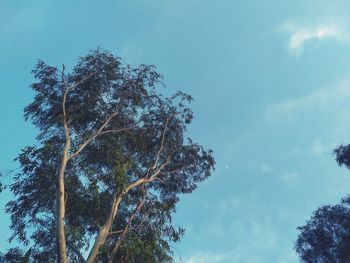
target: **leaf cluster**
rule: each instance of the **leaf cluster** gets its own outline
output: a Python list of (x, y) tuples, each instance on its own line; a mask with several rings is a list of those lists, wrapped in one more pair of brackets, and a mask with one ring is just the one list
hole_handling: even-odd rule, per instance
[[(134, 68), (128, 65), (123, 65), (121, 59), (100, 48), (81, 58), (70, 73), (39, 61), (33, 71), (36, 82), (30, 86), (36, 92), (33, 102), (26, 107), (24, 116), (34, 124), (39, 130), (36, 144), (24, 148), (17, 158), (22, 170), (15, 175), (10, 188), (16, 199), (7, 203), (6, 210), (11, 216), (12, 240), (16, 239), (22, 243), (23, 247), (10, 249), (2, 258), (8, 262), (10, 257), (19, 258), (24, 262), (54, 262), (56, 258), (55, 216), (56, 206), (56, 177), (65, 140), (64, 119), (68, 122), (71, 141), (70, 155), (76, 152), (103, 124), (109, 116), (115, 116), (97, 137), (89, 143), (83, 151), (69, 161), (65, 174), (66, 194), (66, 215), (65, 219), (68, 255), (72, 262), (82, 262), (93, 240), (111, 209), (115, 196), (122, 193), (126, 187), (141, 178), (146, 178), (153, 170), (160, 169), (156, 180), (152, 180), (130, 191), (122, 201), (118, 215), (112, 227), (111, 232), (98, 257), (98, 262), (105, 262), (112, 247), (121, 237), (122, 230), (128, 225), (129, 220), (140, 200), (144, 200), (144, 205), (137, 213), (130, 225), (130, 230), (118, 252), (117, 257), (118, 262), (172, 262), (172, 252), (169, 242), (178, 242), (183, 234), (183, 229), (175, 227), (172, 222), (172, 216), (179, 198), (179, 194), (190, 193), (196, 188), (198, 183), (210, 176), (215, 163), (211, 150), (206, 150), (200, 145), (185, 137), (186, 130), (193, 118), (193, 113), (189, 107), (192, 97), (182, 92), (178, 92), (170, 97), (165, 97), (158, 92), (163, 79), (153, 66), (144, 65)], [(67, 94), (65, 104), (66, 116), (62, 110), (62, 98)]]

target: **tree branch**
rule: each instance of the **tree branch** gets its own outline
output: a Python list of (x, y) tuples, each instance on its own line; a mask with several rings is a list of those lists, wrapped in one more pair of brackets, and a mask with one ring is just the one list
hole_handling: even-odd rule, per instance
[(111, 209), (109, 214), (104, 224), (100, 228), (88, 258), (86, 263), (93, 263), (99, 252), (100, 247), (104, 244), (106, 239), (110, 233), (113, 223), (118, 211), (121, 202), (123, 198), (129, 191), (138, 186), (145, 183), (152, 182), (155, 178), (168, 163), (168, 162), (162, 165), (161, 165), (159, 169), (155, 172), (148, 178), (146, 177), (149, 173), (149, 170), (145, 176), (132, 183), (125, 188), (119, 195), (115, 195)]
[(143, 198), (138, 205), (130, 217), (127, 224), (118, 240), (115, 244), (108, 258), (108, 263), (112, 263), (114, 258), (116, 255), (117, 251), (120, 246), (122, 242), (125, 238), (128, 232), (129, 232), (130, 226), (137, 213), (138, 213), (144, 204), (145, 203), (145, 199)]
[(67, 244), (78, 257), (81, 263), (85, 263), (86, 261), (85, 259), (80, 252), (79, 249), (76, 248), (72, 242), (67, 239)]
[(67, 164), (67, 158), (71, 145), (71, 140), (69, 132), (69, 127), (67, 121), (66, 105), (67, 93), (67, 84), (65, 78), (64, 72), (65, 68), (63, 64), (61, 78), (65, 89), (63, 94), (62, 105), (63, 121), (63, 125), (65, 137), (65, 143), (63, 151), (62, 156), (61, 162), (59, 167), (56, 180), (57, 180), (56, 189), (56, 223), (57, 251), (58, 263), (67, 263), (68, 261), (66, 250), (66, 243), (65, 230), (64, 228), (65, 224), (64, 220), (65, 216), (65, 186), (64, 177)]
[(100, 127), (97, 131), (96, 131), (81, 145), (80, 145), (78, 149), (68, 157), (68, 161), (69, 160), (75, 157), (80, 154), (81, 151), (92, 141), (98, 136), (100, 135), (102, 131), (109, 123), (118, 113), (119, 112), (113, 112)]
[[(136, 230), (136, 231), (140, 229), (145, 220), (149, 214), (150, 213), (146, 213), (142, 218), (141, 221), (137, 227), (135, 227), (129, 228), (129, 233), (132, 230)], [(110, 231), (109, 235), (110, 233), (110, 235), (119, 234), (123, 232), (125, 230), (123, 229), (121, 230), (114, 231)]]
[[(164, 147), (165, 137), (166, 132), (168, 123), (172, 115), (167, 118), (164, 128), (162, 132), (162, 137), (159, 149), (156, 156), (155, 161), (152, 167), (148, 168), (144, 176), (133, 183), (127, 186), (119, 195), (115, 195), (111, 209), (109, 214), (104, 224), (101, 226), (87, 260), (87, 263), (93, 263), (99, 252), (100, 247), (104, 244), (106, 239), (110, 233), (113, 223), (118, 211), (120, 203), (125, 195), (132, 189), (142, 184), (148, 183), (154, 180), (160, 180), (157, 177), (161, 172), (164, 167), (169, 164), (170, 155), (167, 161), (156, 169), (158, 165), (159, 159)], [(97, 132), (92, 135), (77, 151), (70, 156), (71, 157), (78, 155), (83, 148), (94, 139), (101, 133), (103, 129), (114, 116), (110, 116)], [(150, 177), (149, 175), (152, 170), (153, 173)]]
[(107, 130), (103, 131), (100, 132), (100, 136), (101, 135), (109, 133), (118, 133), (124, 131), (130, 130), (134, 129), (131, 127), (127, 127), (129, 128), (114, 129)]
[(162, 137), (160, 147), (157, 154), (155, 162), (153, 166), (153, 168), (154, 170), (157, 166), (160, 156), (160, 155), (162, 151), (164, 146), (165, 136), (166, 131), (167, 127), (169, 121), (172, 116), (169, 116), (166, 121), (164, 128), (162, 132)]
[(97, 73), (97, 71), (96, 71), (92, 73), (91, 73), (87, 76), (74, 84), (68, 87), (67, 88), (67, 92), (73, 89), (81, 84), (86, 81), (94, 75), (98, 74)]
[(65, 139), (66, 137), (66, 145), (69, 145), (70, 147), (70, 140), (71, 142), (69, 131), (69, 127), (67, 121), (66, 103), (67, 99), (68, 92), (69, 88), (68, 89), (67, 84), (64, 73), (65, 69), (65, 67), (66, 66), (62, 65), (62, 70), (61, 77), (64, 87), (64, 91), (62, 103), (63, 120)]

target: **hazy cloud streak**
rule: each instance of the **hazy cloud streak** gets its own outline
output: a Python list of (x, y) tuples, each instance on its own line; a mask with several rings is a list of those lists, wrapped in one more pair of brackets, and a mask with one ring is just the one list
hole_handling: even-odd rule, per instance
[(288, 42), (288, 50), (292, 56), (297, 56), (301, 55), (304, 49), (305, 43), (311, 40), (315, 40), (320, 41), (326, 39), (333, 39), (344, 42), (350, 42), (349, 34), (345, 28), (338, 24), (329, 24), (311, 25), (299, 26), (293, 23), (288, 22), (279, 27), (277, 31), (287, 32), (290, 34)]

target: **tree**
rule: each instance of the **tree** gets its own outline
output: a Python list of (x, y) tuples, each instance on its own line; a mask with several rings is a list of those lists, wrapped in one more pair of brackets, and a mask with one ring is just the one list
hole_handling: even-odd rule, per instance
[[(302, 262), (311, 263), (346, 263), (350, 262), (350, 196), (341, 201), (341, 203), (333, 206), (329, 205), (323, 206), (317, 209), (309, 221), (303, 226), (297, 228), (300, 232), (297, 240), (295, 244), (295, 248)], [(350, 170), (350, 145), (341, 145), (334, 150), (335, 157), (339, 166), (345, 165)]]
[(11, 214), (12, 239), (18, 239), (23, 245), (24, 249), (14, 248), (3, 255), (3, 261), (14, 256), (26, 262), (136, 262), (172, 262), (172, 252), (169, 242), (178, 242), (183, 234), (183, 230), (172, 225), (172, 216), (181, 193), (190, 193), (212, 173), (214, 162), (211, 150), (206, 150), (200, 145), (185, 137), (186, 128), (194, 116), (188, 105), (193, 98), (181, 91), (170, 97), (165, 97), (158, 92), (163, 79), (153, 66), (141, 65), (135, 68), (122, 64), (121, 59), (105, 51), (98, 49), (81, 58), (70, 74), (63, 65), (61, 70), (39, 61), (33, 71), (36, 82), (30, 86), (35, 92), (34, 101), (25, 108), (25, 119), (30, 120), (40, 131), (37, 144), (24, 148), (17, 159), (22, 171), (15, 175), (11, 187), (15, 199), (7, 204), (6, 211)]
[(295, 245), (296, 251), (299, 255), (301, 262), (310, 263), (346, 263), (350, 262), (350, 198), (345, 199), (339, 204), (332, 206), (328, 205), (318, 208), (314, 213), (311, 219), (303, 226), (297, 228), (300, 232)]

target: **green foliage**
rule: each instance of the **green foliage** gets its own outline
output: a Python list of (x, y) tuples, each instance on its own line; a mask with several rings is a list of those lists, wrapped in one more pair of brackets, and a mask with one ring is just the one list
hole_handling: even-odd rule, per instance
[(113, 246), (121, 237), (121, 232), (127, 225), (129, 220), (140, 200), (144, 199), (144, 205), (136, 214), (130, 226), (130, 230), (118, 251), (116, 262), (172, 262), (172, 251), (168, 242), (178, 242), (183, 234), (183, 230), (172, 225), (172, 217), (180, 194), (190, 193), (211, 174), (214, 164), (212, 153), (190, 139), (185, 138), (186, 126), (192, 122), (193, 114), (188, 105), (192, 99), (189, 95), (179, 92), (168, 99), (158, 92), (162, 79), (153, 66), (144, 65), (134, 68), (128, 65), (123, 65), (120, 59), (105, 51), (98, 49), (79, 59), (78, 63), (68, 75), (56, 68), (39, 61), (33, 71), (36, 82), (31, 86), (35, 93), (34, 101), (25, 108), (25, 118), (31, 121), (40, 131), (37, 138), (37, 144), (25, 147), (17, 158), (22, 170), (14, 176), (10, 188), (16, 199), (7, 203), (6, 210), (11, 216), (12, 238), (22, 243), (24, 250), (13, 248), (1, 257), (6, 260), (16, 257), (25, 262), (54, 262), (56, 258), (55, 216), (56, 204), (56, 177), (65, 141), (63, 125), (62, 98), (67, 86), (72, 87), (67, 96), (66, 109), (72, 144), (70, 154), (74, 152), (96, 132), (111, 114), (118, 112), (103, 131), (108, 131), (97, 137), (75, 158), (70, 160), (65, 173), (66, 197), (66, 209), (65, 226), (67, 241), (68, 256), (71, 262), (81, 262), (80, 254), (85, 254), (111, 209), (114, 197), (122, 193), (127, 186), (165, 164), (158, 176), (160, 180), (154, 180), (133, 189), (123, 198), (110, 235), (98, 256), (98, 262), (105, 262)]
[(1, 172), (0, 175), (0, 194), (5, 188), (3, 187), (5, 187), (1, 181), (1, 180), (3, 176)]
[[(350, 197), (343, 199), (340, 204), (322, 206), (316, 210), (304, 226), (298, 227), (299, 233), (295, 246), (296, 251), (301, 261), (307, 263), (345, 263), (350, 262)], [(341, 145), (334, 150), (335, 158), (339, 166), (344, 166), (350, 169), (350, 145)]]
[(325, 262), (344, 263), (350, 262), (350, 254), (349, 250), (350, 240), (350, 213), (349, 198), (345, 199), (339, 204), (331, 206), (329, 205), (318, 208), (313, 214), (312, 218), (303, 226), (297, 228), (300, 232), (295, 245), (296, 250), (299, 255), (301, 262), (310, 263), (321, 263)]

